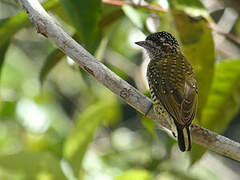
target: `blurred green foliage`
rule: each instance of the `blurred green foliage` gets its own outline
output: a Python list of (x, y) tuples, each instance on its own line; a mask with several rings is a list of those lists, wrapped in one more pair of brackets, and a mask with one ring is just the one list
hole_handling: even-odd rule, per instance
[(60, 0), (61, 3), (65, 11), (69, 18), (69, 19), (76, 29), (76, 32), (79, 36), (80, 41), (83, 46), (89, 51), (93, 53), (97, 46), (101, 37), (99, 32), (98, 25), (100, 18), (100, 10), (101, 0), (76, 1), (74, 0)]
[(130, 170), (126, 172), (122, 175), (114, 179), (117, 180), (136, 180), (134, 179), (143, 180), (150, 180), (152, 179), (151, 175), (148, 171), (144, 170)]
[[(0, 19), (0, 62), (1, 76), (0, 89), (0, 179), (26, 180), (31, 179), (43, 180), (66, 179), (114, 179), (119, 180), (182, 179), (196, 180), (207, 179), (220, 179), (217, 173), (201, 164), (200, 159), (207, 150), (194, 143), (191, 153), (180, 153), (176, 147), (175, 141), (155, 125), (154, 121), (140, 115), (133, 109), (92, 78), (46, 39), (36, 33), (27, 16), (20, 8), (16, 2), (11, 0), (6, 4), (16, 10), (11, 16)], [(199, 0), (170, 0), (168, 12), (157, 12), (145, 7), (138, 8), (138, 4), (118, 6), (104, 4), (99, 0), (78, 1), (70, 0), (46, 0), (43, 5), (55, 18), (59, 20), (64, 29), (77, 41), (109, 68), (132, 85), (137, 87), (147, 94), (144, 84), (145, 75), (142, 71), (146, 65), (146, 59), (142, 57), (141, 50), (134, 45), (134, 41), (143, 40), (151, 31), (168, 31), (174, 34), (179, 41), (184, 53), (193, 66), (199, 86), (199, 104), (195, 122), (218, 133), (223, 133), (234, 118), (239, 113), (240, 105), (240, 58), (228, 59), (222, 62), (216, 62), (216, 51), (211, 30), (208, 26), (208, 22), (213, 22), (209, 13)], [(240, 34), (239, 18), (235, 27), (236, 36)], [(155, 6), (159, 6), (159, 0), (147, 1)], [(0, 0), (0, 6), (7, 3)]]
[(212, 130), (218, 133), (221, 133), (235, 116), (239, 110), (240, 106), (240, 80), (239, 82), (240, 76), (240, 59), (230, 59), (226, 61), (217, 64), (215, 72), (214, 80), (212, 85), (212, 89), (209, 95), (208, 101), (204, 110), (202, 120), (202, 125), (208, 127)]

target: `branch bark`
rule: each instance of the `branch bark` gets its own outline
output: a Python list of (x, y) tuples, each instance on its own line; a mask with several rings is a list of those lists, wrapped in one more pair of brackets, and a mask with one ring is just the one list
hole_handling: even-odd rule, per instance
[[(127, 103), (140, 112), (144, 114), (147, 110), (151, 103), (150, 99), (142, 94), (136, 89), (130, 85), (125, 81), (115, 74), (104, 65), (96, 59), (79, 44), (70, 37), (47, 13), (40, 4), (37, 0), (19, 0), (22, 7), (27, 13), (30, 19), (36, 28), (38, 33), (40, 33), (46, 37), (52, 42), (67, 55), (70, 57), (86, 71), (97, 80), (109, 89), (114, 93), (119, 96)], [(195, 124), (192, 124), (191, 129), (192, 137), (193, 141), (213, 151), (231, 158), (240, 161), (240, 144), (229, 139), (216, 133)], [(160, 121), (158, 119), (157, 123), (164, 127), (169, 129), (169, 125), (166, 120)], [(157, 120), (152, 110), (148, 114), (148, 118)]]

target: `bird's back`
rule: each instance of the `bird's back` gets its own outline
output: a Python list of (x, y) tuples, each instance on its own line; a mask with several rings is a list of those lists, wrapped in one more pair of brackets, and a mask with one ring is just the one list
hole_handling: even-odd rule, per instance
[(157, 58), (159, 59), (151, 60), (148, 66), (147, 75), (151, 93), (154, 104), (160, 103), (171, 116), (174, 120), (176, 124), (177, 123), (181, 126), (185, 126), (190, 125), (191, 121), (192, 121), (196, 111), (197, 97), (197, 87), (193, 72), (191, 65), (187, 60), (181, 53), (171, 54), (162, 57)]

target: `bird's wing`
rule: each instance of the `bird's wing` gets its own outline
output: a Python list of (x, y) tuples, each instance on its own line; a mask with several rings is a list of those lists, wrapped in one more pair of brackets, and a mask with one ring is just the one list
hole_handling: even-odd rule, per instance
[(197, 91), (197, 87), (196, 80), (192, 77), (187, 77), (185, 81), (184, 92), (183, 96), (183, 100), (181, 104), (181, 110), (180, 108), (181, 116), (182, 121), (188, 125), (190, 125), (195, 115), (196, 111), (198, 98)]
[[(177, 58), (178, 63), (184, 64), (184, 69), (180, 66), (172, 66), (171, 61), (167, 60), (166, 62), (167, 64), (168, 70), (164, 72), (162, 68), (164, 66), (156, 66), (158, 73), (160, 73), (160, 78), (158, 78), (158, 84), (155, 84), (154, 91), (159, 91), (154, 93), (155, 94), (167, 111), (173, 118), (176, 123), (183, 127), (190, 125), (195, 115), (197, 104), (197, 86), (196, 81), (194, 78), (191, 65), (186, 60), (183, 56), (181, 58)], [(187, 73), (187, 71), (190, 72), (191, 73)]]

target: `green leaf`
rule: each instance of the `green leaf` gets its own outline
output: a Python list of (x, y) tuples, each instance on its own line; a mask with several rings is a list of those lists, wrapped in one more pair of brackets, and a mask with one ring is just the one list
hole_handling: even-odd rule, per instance
[(0, 47), (0, 78), (1, 76), (1, 72), (4, 61), (5, 55), (9, 46), (9, 42), (6, 42), (6, 44)]
[[(135, 28), (135, 25), (130, 21), (126, 18), (122, 18), (113, 28), (113, 32), (110, 38), (109, 45), (110, 48), (111, 46), (111, 49), (117, 52), (128, 59), (133, 59), (134, 56), (136, 52), (134, 50), (129, 42), (129, 32)], [(128, 31), (125, 30), (128, 29)]]
[[(215, 69), (215, 73), (211, 90), (209, 94), (208, 100), (202, 112), (202, 117), (201, 122), (202, 126), (218, 133), (222, 133), (227, 127), (230, 122), (236, 115), (239, 110), (240, 106), (240, 80), (239, 82), (240, 76), (240, 58), (235, 60), (227, 60), (217, 65)], [(191, 152), (192, 158), (193, 163), (200, 158), (206, 151), (206, 149), (200, 146), (195, 144)]]
[(64, 146), (64, 155), (65, 159), (69, 162), (73, 169), (76, 176), (78, 176), (79, 171), (80, 171), (82, 160), (90, 142), (92, 141), (95, 129), (104, 121), (108, 121), (111, 119), (115, 119), (119, 116), (118, 109), (119, 109), (116, 98), (117, 97), (111, 96), (104, 97), (104, 99), (97, 103), (90, 106), (87, 110), (80, 114), (76, 122), (75, 126), (66, 140)]
[(188, 14), (192, 16), (201, 16), (205, 17), (205, 18), (210, 20), (210, 16), (207, 10), (204, 6), (200, 0), (171, 0), (170, 3), (171, 8), (177, 10), (183, 11)]
[(124, 173), (120, 176), (114, 179), (115, 180), (152, 180), (153, 177), (152, 176), (149, 171), (142, 169), (135, 169), (133, 170), (129, 170)]
[(65, 54), (60, 50), (58, 49), (56, 49), (52, 51), (47, 57), (44, 64), (41, 69), (40, 76), (40, 81), (42, 85), (43, 83), (43, 82), (47, 76), (48, 74), (52, 69), (62, 58)]
[(207, 101), (208, 94), (209, 94), (213, 77), (214, 71), (214, 60), (215, 56), (214, 51), (214, 44), (212, 35), (211, 31), (208, 27), (207, 22), (203, 19), (195, 19), (191, 17), (180, 11), (172, 11), (173, 16), (175, 20), (176, 28), (178, 32), (180, 40), (182, 44), (183, 48), (183, 52), (186, 57), (191, 63), (193, 67), (197, 81), (198, 85), (198, 106), (196, 118), (200, 121), (201, 119), (201, 113), (203, 108)]
[(30, 152), (19, 152), (21, 153), (13, 154), (9, 155), (0, 157), (0, 165), (6, 169), (7, 169), (23, 173), (26, 180), (38, 179), (36, 178), (40, 176), (44, 175), (50, 179), (67, 180), (67, 179), (63, 173), (60, 166), (60, 160), (55, 159), (51, 154), (43, 152), (34, 152), (36, 153)]
[(98, 25), (100, 17), (101, 0), (77, 0), (79, 1), (73, 0), (60, 0), (60, 1), (64, 8), (71, 22), (74, 26), (76, 30), (79, 37), (80, 41), (85, 48), (89, 51), (93, 53), (95, 51), (100, 39), (99, 36), (99, 32)]
[[(0, 35), (1, 39), (0, 44), (0, 49), (3, 45), (4, 47), (8, 41), (12, 38), (12, 36), (22, 28), (30, 25), (31, 23), (29, 20), (29, 18), (26, 13), (25, 11), (22, 11), (20, 12), (14, 16), (13, 16), (6, 21), (0, 28)], [(52, 10), (58, 6), (58, 4), (59, 4), (57, 0), (49, 0), (44, 3), (43, 2), (43, 7), (47, 10)]]
[(142, 123), (147, 130), (153, 135), (155, 134), (155, 122), (153, 120), (141, 115), (141, 119)]
[(234, 32), (235, 31), (237, 36), (240, 37), (240, 20), (239, 17), (234, 28)]
[[(1, 72), (4, 61), (5, 55), (9, 46), (9, 41), (6, 41), (4, 45), (3, 43), (1, 47), (0, 45), (0, 78), (1, 76)], [(8, 19), (8, 18), (4, 19), (1, 19), (0, 22), (0, 29)]]
[(27, 27), (25, 26), (30, 25), (30, 22), (27, 15), (26, 16), (25, 12), (21, 11), (21, 12), (14, 16), (8, 19), (0, 28), (0, 35), (1, 39), (0, 43), (0, 47), (4, 46), (11, 38), (17, 31), (23, 27)]
[(213, 83), (213, 86), (206, 105), (203, 111), (202, 118), (202, 125), (205, 127), (218, 133), (222, 133), (225, 129), (229, 123), (235, 116), (239, 110), (240, 106), (240, 80), (239, 82), (240, 76), (240, 59), (236, 59), (234, 60), (227, 60), (218, 64), (216, 67), (216, 70)]
[(145, 11), (141, 11), (136, 9), (129, 5), (125, 5), (121, 7), (123, 8), (122, 9), (125, 14), (130, 20), (133, 24), (145, 33), (149, 32), (148, 31), (145, 25), (146, 20), (149, 15), (149, 14), (143, 12)]

